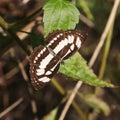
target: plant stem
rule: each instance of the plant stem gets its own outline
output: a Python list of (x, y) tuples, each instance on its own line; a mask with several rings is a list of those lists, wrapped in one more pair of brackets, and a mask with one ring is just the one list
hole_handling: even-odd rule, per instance
[(72, 104), (74, 107), (74, 108), (78, 113), (81, 119), (82, 120), (87, 120), (87, 116), (82, 110), (80, 107), (81, 106), (77, 106), (79, 105), (74, 101), (73, 100)]
[(99, 73), (99, 78), (102, 79), (104, 75), (107, 62), (107, 60), (110, 48), (112, 37), (113, 32), (113, 28), (114, 24), (113, 26), (114, 22), (111, 26), (111, 27), (108, 34), (105, 46), (103, 54), (103, 57), (100, 70)]
[(55, 78), (52, 78), (51, 83), (52, 81), (52, 83), (56, 88), (62, 95), (65, 95), (65, 91), (62, 87), (56, 80)]

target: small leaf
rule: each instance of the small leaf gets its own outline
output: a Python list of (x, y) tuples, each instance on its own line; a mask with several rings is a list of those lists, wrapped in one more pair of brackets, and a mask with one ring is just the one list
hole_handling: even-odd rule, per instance
[(66, 75), (67, 76), (77, 80), (81, 80), (89, 84), (94, 86), (98, 86), (105, 87), (105, 86), (109, 87), (113, 87), (113, 85), (104, 81), (99, 80), (95, 74), (93, 72), (87, 65), (85, 60), (83, 59), (79, 53), (77, 53), (68, 59), (63, 62), (65, 63), (61, 65), (59, 71), (60, 72)]
[(105, 116), (106, 114), (106, 116), (110, 114), (110, 108), (107, 103), (106, 103), (100, 99), (98, 98), (94, 95), (88, 95), (84, 97), (86, 98), (85, 99), (86, 103), (95, 109), (102, 111), (104, 114)]
[(45, 5), (43, 8), (44, 10), (44, 17), (43, 15), (44, 26), (45, 36), (46, 36), (53, 31), (57, 29), (67, 30), (68, 29), (74, 29), (76, 25), (79, 21), (79, 12), (77, 8), (71, 3), (69, 1), (63, 0), (49, 0)]

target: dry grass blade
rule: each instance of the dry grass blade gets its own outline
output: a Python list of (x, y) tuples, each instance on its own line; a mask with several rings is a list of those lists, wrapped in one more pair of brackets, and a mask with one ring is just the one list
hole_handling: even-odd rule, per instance
[(60, 116), (59, 120), (63, 120), (70, 106), (73, 101), (73, 100), (75, 97), (77, 93), (77, 92), (81, 86), (82, 85), (82, 81), (79, 81), (76, 85), (74, 89), (73, 90), (73, 91), (68, 100)]
[(114, 21), (117, 11), (118, 8), (120, 3), (120, 0), (115, 0), (114, 4), (109, 17), (108, 20), (108, 21), (102, 34), (99, 42), (92, 56), (88, 65), (91, 67), (92, 67), (97, 58), (98, 54), (99, 54), (102, 47), (105, 41), (107, 35), (111, 26)]

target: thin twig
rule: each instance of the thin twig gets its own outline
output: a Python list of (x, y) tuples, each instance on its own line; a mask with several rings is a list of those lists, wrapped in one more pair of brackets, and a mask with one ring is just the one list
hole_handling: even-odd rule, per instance
[(4, 116), (16, 107), (21, 103), (23, 102), (23, 98), (19, 98), (17, 101), (7, 108), (2, 112), (0, 114), (0, 118), (2, 118)]
[(99, 42), (92, 56), (88, 65), (91, 67), (92, 67), (97, 58), (98, 54), (99, 54), (102, 47), (105, 41), (107, 35), (111, 26), (111, 25), (114, 21), (117, 11), (118, 8), (120, 3), (120, 0), (115, 0), (114, 3), (114, 4), (109, 17), (108, 20), (108, 21), (102, 34)]
[(70, 106), (73, 101), (73, 100), (75, 97), (77, 93), (77, 92), (81, 86), (82, 85), (82, 81), (78, 81), (76, 85), (73, 90), (73, 91), (68, 100), (61, 114), (59, 119), (57, 120), (63, 120)]

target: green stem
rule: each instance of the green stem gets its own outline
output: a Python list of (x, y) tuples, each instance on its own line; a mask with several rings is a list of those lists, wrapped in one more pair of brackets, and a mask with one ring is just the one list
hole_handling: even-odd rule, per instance
[(74, 100), (72, 103), (72, 104), (74, 108), (77, 112), (79, 115), (81, 119), (82, 120), (87, 120), (87, 118), (83, 111), (82, 110)]
[(51, 83), (52, 81), (52, 83), (56, 88), (62, 95), (65, 95), (66, 92), (65, 91), (62, 87), (57, 81), (55, 78), (52, 78)]
[(99, 73), (99, 78), (102, 79), (104, 75), (107, 62), (107, 60), (110, 48), (112, 38), (113, 30), (114, 22), (111, 26), (111, 27), (108, 34), (106, 42), (105, 47), (103, 54), (103, 57), (100, 70)]

